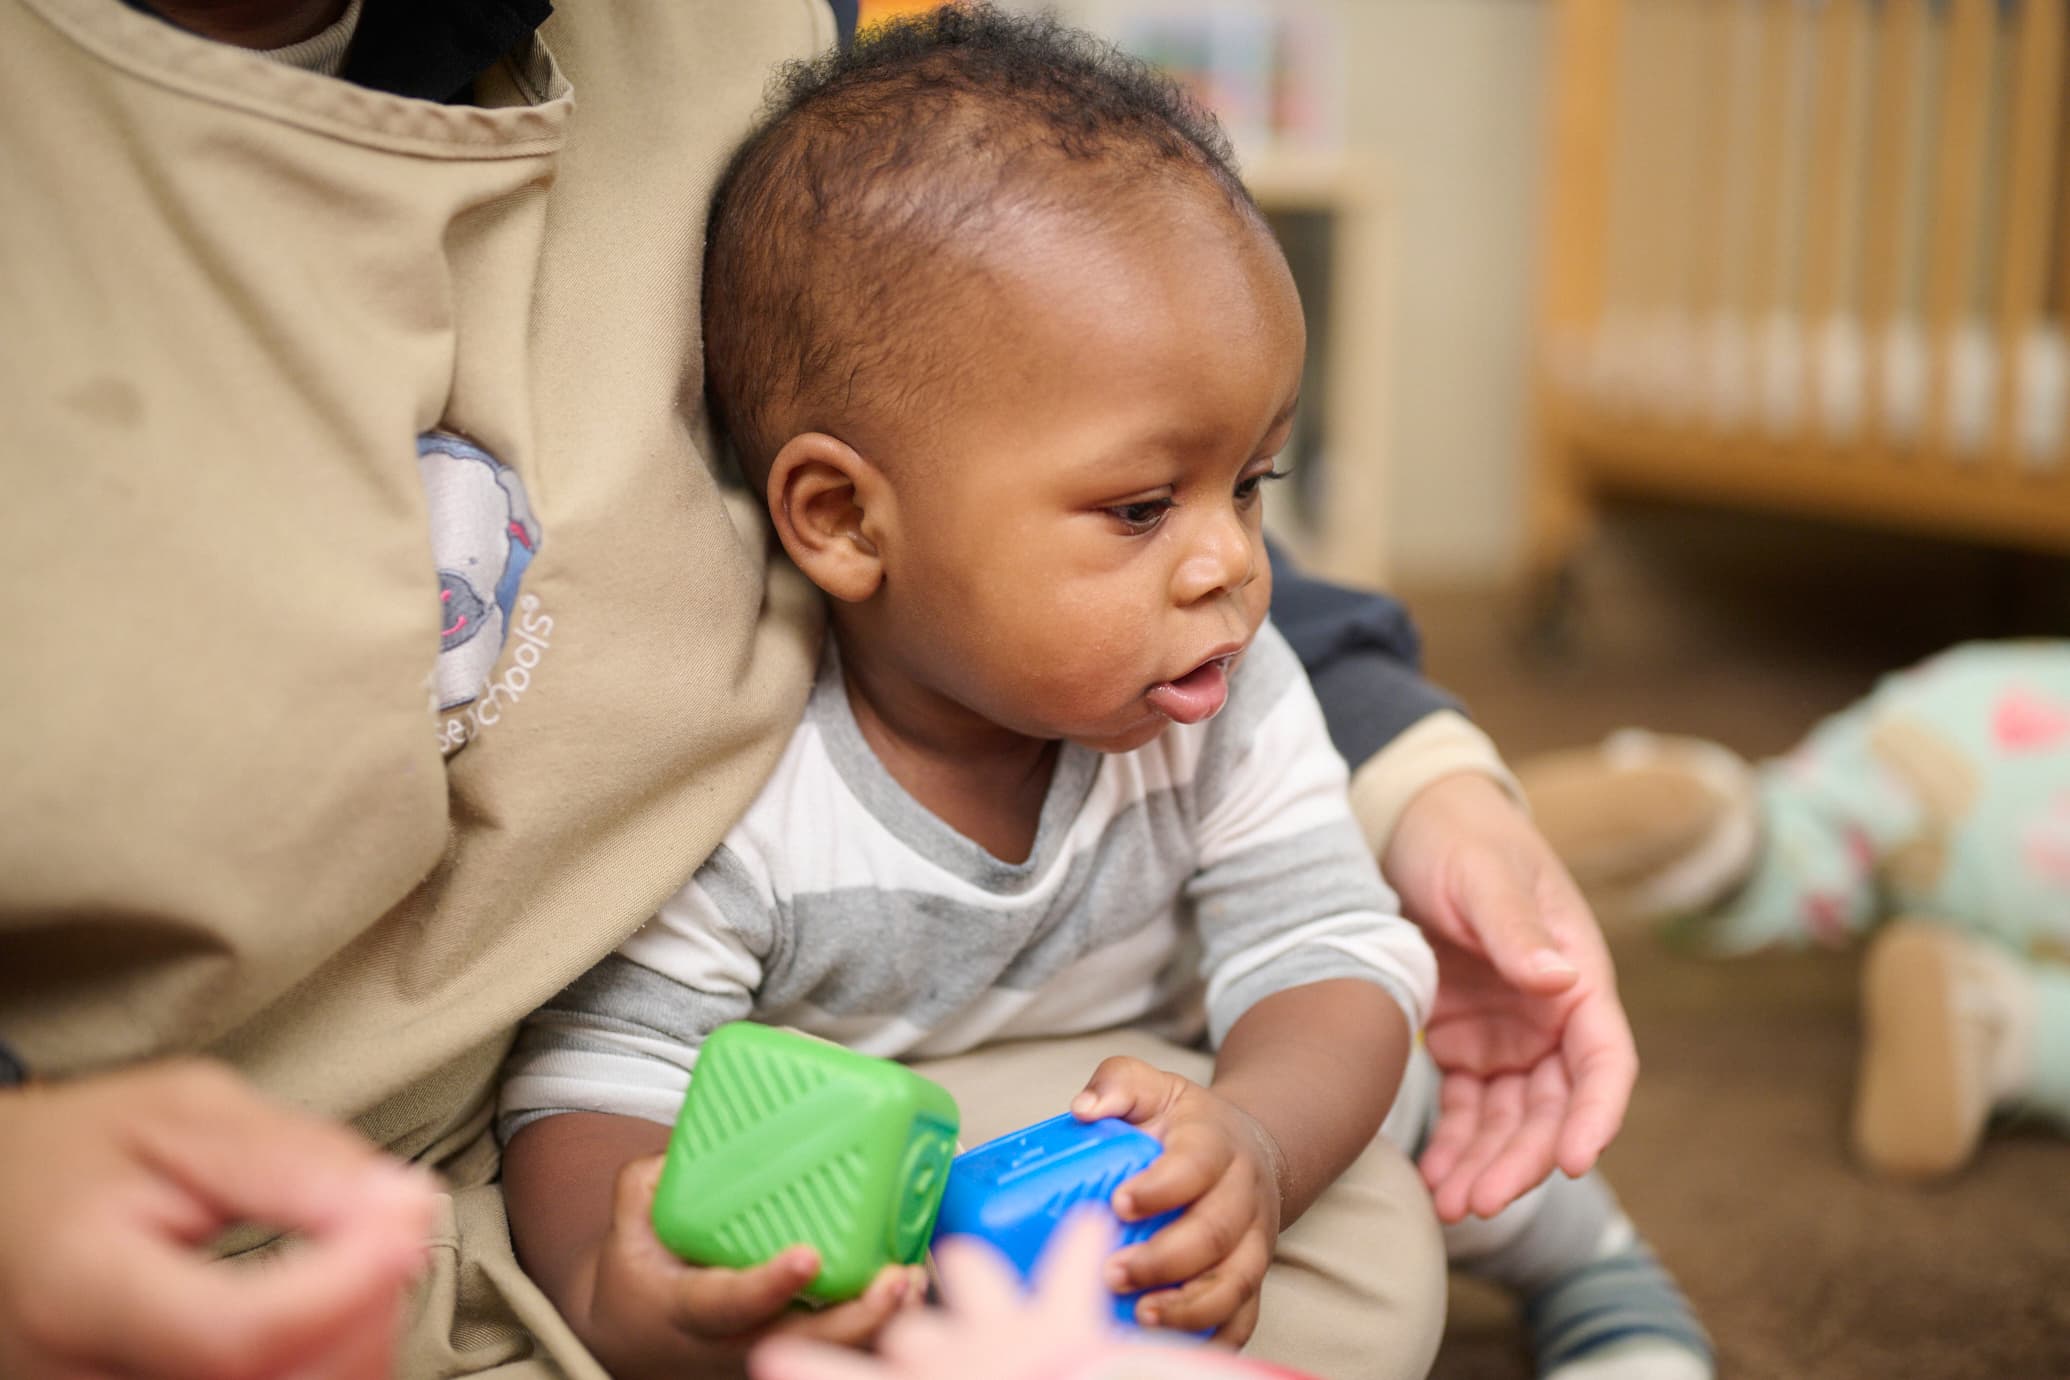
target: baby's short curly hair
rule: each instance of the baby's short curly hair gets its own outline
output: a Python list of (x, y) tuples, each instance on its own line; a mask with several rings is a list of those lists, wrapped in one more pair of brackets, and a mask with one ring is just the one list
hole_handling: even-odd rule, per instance
[(943, 251), (982, 238), (1020, 214), (1061, 209), (1098, 225), (1146, 224), (1160, 203), (1140, 193), (1186, 181), (1218, 190), (1239, 216), (1259, 219), (1219, 126), (1176, 83), (1099, 40), (1044, 17), (1004, 13), (984, 4), (964, 4), (869, 29), (848, 49), (785, 68), (774, 83), (765, 120), (733, 158), (716, 194), (705, 251), (703, 324), (709, 402), (747, 472), (760, 477), (786, 439), (806, 429), (840, 434), (845, 420), (913, 416), (959, 373), (968, 345), (944, 338), (973, 284), (970, 260)]

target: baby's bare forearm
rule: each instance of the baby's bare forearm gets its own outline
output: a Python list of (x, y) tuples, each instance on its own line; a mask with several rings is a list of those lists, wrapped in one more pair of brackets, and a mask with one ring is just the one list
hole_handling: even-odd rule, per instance
[(1410, 1034), (1402, 1010), (1384, 989), (1357, 979), (1335, 979), (1287, 990), (1257, 1003), (1234, 1024), (1218, 1053), (1212, 1090), (1256, 1119), (1277, 1147), (1283, 1225), (1294, 1221), (1371, 1142), (1394, 1099), (1409, 1050)]
[(520, 1263), (579, 1332), (587, 1314), (598, 1250), (612, 1224), (616, 1181), (627, 1163), (665, 1150), (669, 1133), (665, 1126), (635, 1118), (593, 1113), (566, 1113), (531, 1122), (514, 1136), (503, 1157), (503, 1181), (509, 1226)]

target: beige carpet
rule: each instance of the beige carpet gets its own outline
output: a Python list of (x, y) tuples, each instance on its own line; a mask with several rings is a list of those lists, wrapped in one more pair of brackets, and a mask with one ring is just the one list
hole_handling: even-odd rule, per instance
[[(1884, 1380), (2070, 1376), (2070, 1138), (2038, 1127), (1993, 1134), (1977, 1163), (1954, 1183), (1924, 1191), (1871, 1181), (1848, 1161), (1843, 1140), (1856, 1049), (1855, 954), (1803, 954), (1714, 963), (1676, 956), (1639, 933), (1614, 944), (1645, 1070), (1625, 1129), (1605, 1162), (1612, 1184), (1692, 1298), (1719, 1347), (1722, 1376)], [(1654, 511), (1628, 516), (1589, 560), (1564, 653), (1520, 635), (1520, 601), (1489, 589), (1404, 590), (1425, 630), (1431, 674), (1459, 693), (1512, 757), (1591, 740), (1626, 723), (1716, 737), (1753, 756), (1784, 749), (1819, 717), (1859, 696), (1877, 675), (1962, 638), (2070, 628), (2070, 575), (2059, 565), (1830, 531)], [(1460, 1282), (1437, 1378), (1506, 1380), (1531, 1374), (1518, 1329), (1502, 1295)]]

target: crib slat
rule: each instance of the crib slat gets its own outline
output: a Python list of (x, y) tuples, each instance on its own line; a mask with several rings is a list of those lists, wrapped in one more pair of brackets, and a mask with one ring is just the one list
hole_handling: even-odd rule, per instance
[(1729, 212), (1729, 152), (1732, 136), (1732, 93), (1730, 87), (1733, 5), (1705, 2), (1694, 12), (1692, 41), (1698, 58), (1694, 124), (1685, 157), (1695, 177), (1689, 296), (1691, 322), (1704, 326), (1727, 307), (1726, 267)]
[[(1926, 21), (1925, 0), (1887, 0), (1876, 19), (1867, 179), (1865, 195), (1861, 297), (1864, 336), (1874, 349), (1885, 348), (1902, 306), (1907, 193), (1911, 183), (1911, 136), (1919, 94), (1918, 76)], [(1893, 432), (1885, 369), (1872, 366), (1867, 372), (1866, 423), (1871, 444), (1887, 441)]]
[(2028, 334), (2040, 324), (2048, 274), (2050, 197), (2058, 157), (2065, 14), (2065, 0), (2023, 0), (2018, 24), (2006, 194), (2005, 240), (1998, 308), (1999, 383), (1992, 449), (2000, 464), (2010, 468), (2019, 464), (2017, 429)]
[(1684, 148), (1678, 134), (1683, 108), (1675, 0), (1641, 0), (1628, 6), (1628, 43), (1642, 79), (1633, 133), (1637, 143), (1635, 199), (1640, 212), (1636, 230), (1641, 248), (1634, 264), (1636, 299), (1643, 319), (1656, 323), (1676, 306), (1682, 199), (1677, 194)]
[(1793, 83), (1798, 29), (1796, 0), (1759, 0), (1761, 24), (1757, 84), (1759, 94), (1753, 152), (1748, 290), (1760, 344), (1749, 355), (1754, 374), (1748, 396), (1766, 400), (1765, 385), (1773, 365), (1768, 356), (1776, 341), (1767, 327), (1792, 320), (1796, 304), (1791, 299), (1788, 267), (1793, 227), (1789, 226), (1790, 119), (1795, 105)]
[(1551, 45), (1554, 76), (1547, 93), (1543, 239), (1537, 290), (1540, 348), (1533, 373), (1533, 454), (1526, 511), (1528, 565), (1540, 574), (1557, 569), (1581, 545), (1591, 522), (1590, 490), (1569, 436), (1587, 342), (1606, 316), (1619, 61), (1623, 27), (1623, 0), (1562, 0), (1553, 14)]
[(1952, 0), (1929, 223), (1926, 308), (1931, 353), (1925, 433), (1928, 449), (1953, 449), (1950, 420), (1955, 341), (1969, 307), (1970, 276), (1976, 252), (1989, 85), (1994, 0)]
[(1559, 8), (1554, 38), (1555, 70), (1564, 75), (1551, 92), (1548, 147), (1546, 269), (1542, 272), (1540, 310), (1546, 328), (1555, 332), (1569, 332), (1598, 325), (1605, 308), (1612, 156), (1617, 107), (1613, 95), (1623, 21), (1621, 0), (1572, 0)]
[(1827, 0), (1816, 33), (1817, 59), (1805, 240), (1806, 258), (1803, 297), (1803, 326), (1807, 334), (1805, 391), (1807, 432), (1819, 430), (1824, 369), (1830, 362), (1821, 348), (1822, 332), (1840, 309), (1846, 249), (1850, 238), (1849, 198), (1856, 71), (1856, 46), (1863, 15), (1864, 0)]
[(1751, 191), (1753, 235), (1750, 251), (1749, 282), (1752, 303), (1761, 311), (1780, 310), (1783, 304), (1784, 182), (1787, 160), (1789, 85), (1794, 30), (1791, 0), (1759, 0), (1762, 24), (1757, 82), (1759, 91)]

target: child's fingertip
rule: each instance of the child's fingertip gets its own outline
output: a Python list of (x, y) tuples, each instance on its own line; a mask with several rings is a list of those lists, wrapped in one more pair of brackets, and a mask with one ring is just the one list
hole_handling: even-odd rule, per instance
[(1078, 1094), (1071, 1102), (1070, 1109), (1073, 1114), (1081, 1119), (1090, 1119), (1098, 1105), (1098, 1095), (1088, 1088)]

